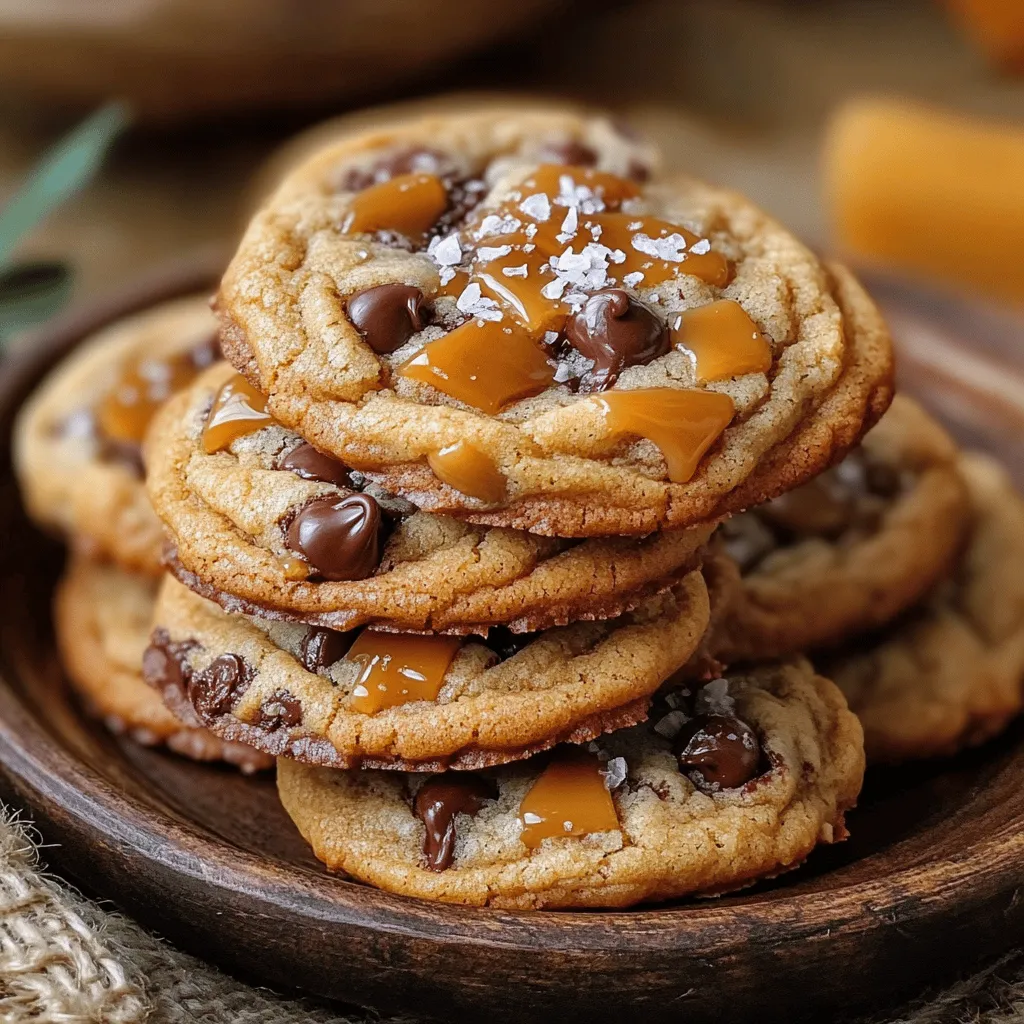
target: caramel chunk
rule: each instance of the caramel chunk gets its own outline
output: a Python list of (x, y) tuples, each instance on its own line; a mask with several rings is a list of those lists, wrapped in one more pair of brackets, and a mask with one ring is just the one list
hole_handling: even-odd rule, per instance
[(433, 174), (412, 173), (395, 176), (380, 184), (374, 185), (355, 195), (342, 228), (347, 234), (370, 233), (378, 231), (392, 231), (412, 239), (420, 239), (436, 224), (448, 206), (448, 192), (441, 179)]
[(370, 347), (379, 354), (387, 354), (396, 350), (424, 327), (423, 294), (418, 288), (396, 283), (370, 288), (351, 297), (348, 302), (348, 314), (353, 324)]
[(286, 533), (287, 546), (305, 559), (325, 579), (333, 581), (359, 580), (370, 576), (380, 563), (381, 549), (382, 517), (379, 505), (372, 496), (365, 494), (353, 494), (346, 496), (327, 495), (313, 500), (298, 512), (288, 526)]
[(227, 448), (237, 438), (256, 431), (275, 422), (267, 410), (267, 398), (259, 392), (240, 374), (235, 374), (221, 386), (216, 395), (207, 418), (203, 434), (203, 449), (209, 455)]
[(667, 464), (669, 479), (675, 483), (685, 483), (692, 478), (702, 457), (719, 437), (731, 421), (735, 413), (734, 403), (726, 394), (692, 389), (648, 388), (625, 391), (611, 391), (592, 399), (601, 408), (609, 429), (615, 434), (634, 435), (648, 439), (659, 448)]
[(427, 383), (448, 396), (493, 415), (515, 401), (540, 393), (554, 382), (554, 371), (545, 353), (523, 328), (510, 321), (485, 321), (472, 319), (441, 338), (428, 344), (398, 368), (397, 374)]
[(600, 763), (596, 757), (578, 749), (567, 748), (560, 750), (521, 801), (519, 817), (523, 827), (521, 838), (526, 848), (534, 850), (547, 838), (573, 836), (618, 830), (619, 824), (613, 801), (600, 770)]
[(456, 835), (456, 819), (459, 814), (476, 815), (487, 801), (496, 798), (495, 787), (480, 776), (463, 773), (449, 773), (429, 779), (416, 794), (413, 806), (414, 814), (423, 822), (425, 829), (423, 852), (428, 867), (435, 871), (443, 871), (449, 868), (453, 860)]
[(464, 494), (492, 504), (502, 504), (507, 498), (506, 479), (490, 457), (467, 441), (459, 441), (428, 456), (428, 463), (431, 469), (440, 480)]
[(172, 394), (188, 385), (201, 370), (210, 365), (217, 357), (216, 339), (210, 337), (188, 351), (160, 358), (142, 355), (128, 360), (123, 367), (119, 378), (112, 390), (105, 396), (96, 409), (97, 426), (107, 440), (132, 446), (140, 444), (155, 412)]
[(685, 724), (673, 742), (673, 750), (679, 762), (680, 768), (699, 788), (706, 790), (730, 789), (741, 787), (758, 774), (761, 758), (760, 745), (756, 734), (750, 726), (735, 717), (718, 715), (700, 715)]
[(825, 154), (826, 191), (837, 238), (842, 248), (870, 261), (944, 280), (960, 288), (977, 288), (997, 298), (1019, 303), (1024, 299), (1024, 260), (1019, 259), (1024, 232), (1024, 130), (1018, 125), (1002, 125), (949, 112), (888, 101), (864, 101), (846, 105), (832, 122)]
[(359, 664), (361, 672), (353, 692), (352, 709), (363, 714), (373, 714), (388, 708), (419, 700), (434, 701), (441, 689), (446, 672), (462, 643), (459, 637), (389, 633), (364, 629), (349, 649), (346, 658)]
[(665, 354), (670, 348), (669, 332), (665, 324), (655, 313), (620, 289), (605, 289), (592, 295), (580, 311), (566, 321), (565, 336), (575, 349), (593, 362), (593, 367), (580, 381), (579, 390), (586, 392), (602, 391), (611, 386), (625, 367), (643, 365)]
[(770, 345), (740, 305), (732, 300), (720, 300), (707, 305), (690, 309), (679, 315), (673, 327), (672, 342), (690, 351), (693, 355), (698, 380), (702, 382), (718, 381), (756, 372), (765, 373), (772, 367), (772, 351)]

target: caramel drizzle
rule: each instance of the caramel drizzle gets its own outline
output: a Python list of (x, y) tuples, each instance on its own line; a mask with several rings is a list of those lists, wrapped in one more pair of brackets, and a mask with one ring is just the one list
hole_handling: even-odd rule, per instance
[(541, 393), (554, 383), (554, 369), (543, 351), (524, 328), (513, 323), (471, 319), (439, 339), (429, 343), (397, 369), (398, 375), (426, 383), (455, 399), (494, 416), (512, 402)]
[(215, 397), (206, 421), (202, 438), (204, 450), (208, 455), (224, 450), (236, 439), (258, 430), (275, 422), (267, 410), (267, 399), (240, 374), (235, 374), (220, 387)]
[(97, 409), (97, 423), (104, 436), (113, 440), (136, 445), (141, 442), (156, 411), (172, 394), (188, 385), (203, 368), (196, 360), (194, 351), (187, 351), (160, 359), (142, 356), (127, 361), (116, 384), (100, 403)]
[(692, 478), (702, 457), (720, 436), (734, 417), (735, 405), (730, 397), (721, 393), (691, 389), (650, 388), (633, 390), (610, 391), (591, 399), (600, 409), (607, 427), (612, 434), (635, 435), (648, 439), (659, 448), (666, 462), (670, 481), (674, 483), (686, 483)]
[(772, 351), (769, 343), (743, 308), (733, 300), (721, 300), (688, 310), (678, 316), (672, 327), (673, 343), (693, 353), (697, 379), (703, 383), (728, 379), (750, 373), (766, 373), (772, 366)]
[(418, 238), (425, 235), (446, 210), (448, 203), (448, 192), (440, 178), (432, 174), (411, 173), (396, 176), (380, 184), (369, 187), (353, 196), (343, 228), (344, 233), (370, 233), (378, 231), (394, 231), (411, 238)]
[[(631, 214), (621, 207), (641, 194), (635, 182), (589, 168), (544, 164), (490, 215), (519, 222), (512, 233), (479, 230), (481, 222), (464, 230), (460, 239), (472, 262), (468, 273), (460, 268), (441, 288), (441, 293), (459, 297), (468, 285), (479, 285), (481, 299), (505, 314), (498, 320), (475, 317), (419, 351), (395, 370), (397, 376), (426, 383), (451, 398), (495, 416), (513, 403), (543, 392), (555, 382), (554, 366), (539, 342), (547, 332), (561, 333), (572, 307), (564, 299), (570, 287), (556, 273), (562, 260), (581, 254), (593, 242), (597, 259), (605, 260), (603, 287), (621, 282), (631, 287), (651, 286), (687, 273), (722, 288), (732, 273), (728, 260), (690, 230), (655, 217)], [(608, 391), (597, 399), (609, 431), (648, 438), (664, 453), (672, 483), (691, 480), (701, 459), (732, 419), (735, 409), (729, 397), (710, 392), (655, 388), (637, 392)], [(714, 303), (712, 311), (678, 319), (676, 340), (694, 353), (700, 380), (710, 381), (770, 366), (771, 350), (752, 324), (748, 333), (738, 305)], [(355, 198), (345, 230), (427, 231), (444, 210), (442, 182), (432, 175), (409, 174), (369, 188)], [(427, 459), (435, 475), (459, 491), (488, 502), (505, 500), (505, 481), (480, 453), (457, 445), (433, 453)]]
[(576, 836), (619, 830), (620, 826), (614, 804), (600, 771), (600, 763), (596, 757), (573, 747), (561, 750), (536, 780), (520, 804), (519, 817), (522, 827), (521, 840), (529, 850), (537, 849), (547, 838)]
[(428, 464), (436, 476), (443, 482), (464, 494), (491, 504), (501, 504), (507, 499), (507, 480), (489, 456), (468, 442), (459, 441), (428, 456)]
[(462, 643), (459, 637), (388, 633), (364, 628), (344, 657), (359, 664), (361, 670), (354, 689), (351, 706), (354, 711), (364, 714), (374, 714), (382, 710), (414, 701), (435, 701), (441, 689), (447, 671)]

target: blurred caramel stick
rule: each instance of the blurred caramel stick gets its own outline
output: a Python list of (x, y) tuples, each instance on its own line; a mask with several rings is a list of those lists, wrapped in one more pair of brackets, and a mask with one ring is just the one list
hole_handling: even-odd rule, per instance
[(1017, 0), (946, 0), (947, 6), (966, 32), (997, 66), (1020, 73), (1024, 71), (1024, 4)]
[(829, 125), (824, 150), (825, 199), (838, 246), (860, 261), (896, 268), (918, 276), (931, 277), (1017, 303), (1024, 302), (1024, 127), (994, 124), (960, 115), (895, 101), (861, 99), (840, 108)]

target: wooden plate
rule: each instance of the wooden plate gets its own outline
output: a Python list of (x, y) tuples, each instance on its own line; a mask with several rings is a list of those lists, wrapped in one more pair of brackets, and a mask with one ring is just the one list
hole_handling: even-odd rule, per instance
[[(0, 756), (9, 796), (28, 807), (48, 842), (50, 863), (186, 948), (254, 981), (379, 1008), (467, 1021), (488, 1013), (525, 1021), (631, 1019), (652, 1021), (795, 1020), (893, 1000), (1024, 939), (1024, 730), (1019, 723), (1000, 739), (953, 761), (871, 774), (847, 844), (816, 853), (800, 872), (727, 898), (615, 913), (516, 913), (449, 907), (394, 896), (329, 876), (314, 860), (278, 805), (271, 779), (246, 780), (229, 770), (200, 766), (116, 740), (79, 716), (64, 687), (50, 634), (48, 602), (61, 551), (25, 524), (11, 480), (8, 455), (12, 414), (48, 366), (88, 331), (157, 297), (184, 293), (205, 279), (194, 269), (173, 272), (46, 331), (25, 354), (8, 361), (0, 383), (0, 522), (4, 533), (0, 559)], [(974, 317), (889, 286), (883, 297), (905, 342), (905, 384), (937, 409), (960, 435), (1003, 456), (1024, 485), (1024, 381), (1000, 352), (1024, 335), (1009, 319)], [(968, 328), (977, 356), (957, 348)]]

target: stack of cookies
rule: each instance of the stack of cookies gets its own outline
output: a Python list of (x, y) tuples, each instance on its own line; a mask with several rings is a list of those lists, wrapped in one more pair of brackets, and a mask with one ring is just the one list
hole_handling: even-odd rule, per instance
[[(907, 398), (892, 402), (891, 342), (874, 305), (845, 268), (828, 266), (742, 197), (662, 172), (650, 147), (604, 119), (561, 110), (489, 109), (395, 125), (338, 140), (296, 167), (252, 220), (216, 294), (220, 349), (227, 360), (206, 366), (180, 330), (176, 342), (190, 369), (167, 371), (143, 448), (148, 495), (163, 526), (165, 577), (155, 598), (149, 647), (130, 656), (180, 729), (277, 762), (278, 793), (290, 817), (328, 867), (382, 888), (431, 899), (518, 908), (612, 906), (731, 890), (798, 866), (818, 844), (843, 839), (868, 756), (891, 760), (950, 752), (993, 733), (1020, 708), (1024, 658), (1024, 508), (997, 467), (959, 452), (940, 427)], [(77, 427), (29, 409), (22, 436), (51, 438), (111, 468), (110, 384)], [(60, 502), (32, 496), (41, 461), (26, 442), (21, 463), (32, 509), (50, 523)], [(124, 528), (94, 552), (124, 565)], [(79, 677), (71, 642), (63, 644), (70, 674)], [(123, 382), (111, 349), (103, 372)], [(107, 484), (108, 521), (121, 500)]]

